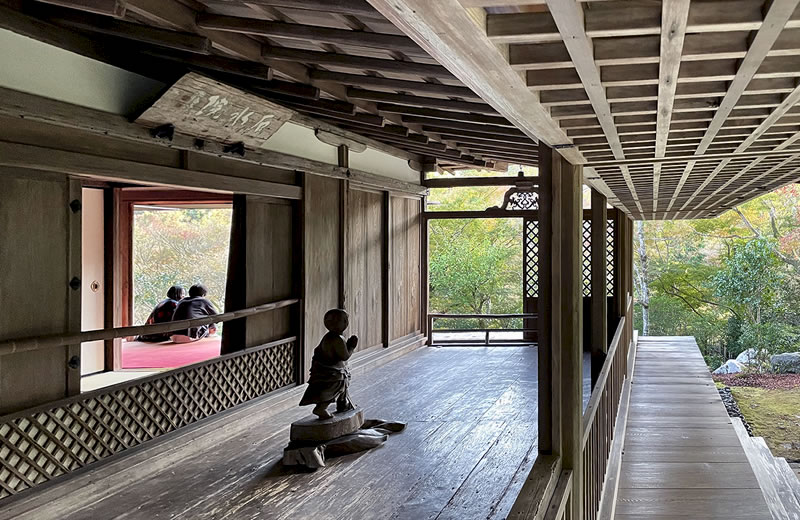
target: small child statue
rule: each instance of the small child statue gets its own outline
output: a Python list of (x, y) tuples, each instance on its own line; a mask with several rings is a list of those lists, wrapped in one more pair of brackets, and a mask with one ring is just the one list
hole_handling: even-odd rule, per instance
[(312, 412), (321, 419), (328, 419), (334, 417), (328, 410), (328, 406), (336, 400), (336, 411), (341, 413), (354, 408), (350, 400), (348, 390), (350, 379), (350, 375), (346, 361), (351, 357), (357, 346), (358, 338), (353, 335), (346, 341), (342, 334), (349, 324), (349, 318), (347, 312), (341, 309), (331, 309), (324, 315), (324, 324), (328, 331), (314, 350), (308, 385), (299, 406), (316, 404)]

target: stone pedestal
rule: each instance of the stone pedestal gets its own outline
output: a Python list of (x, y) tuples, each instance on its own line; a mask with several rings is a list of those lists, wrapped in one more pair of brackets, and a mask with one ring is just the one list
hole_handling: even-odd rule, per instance
[(290, 439), (293, 442), (301, 442), (306, 443), (323, 442), (338, 438), (352, 433), (358, 430), (363, 425), (364, 421), (363, 410), (357, 407), (347, 412), (335, 413), (331, 419), (320, 419), (314, 415), (310, 415), (302, 419), (291, 424)]
[(364, 421), (361, 409), (335, 414), (332, 419), (321, 420), (315, 416), (310, 416), (291, 424), (291, 440), (288, 446), (284, 449), (283, 464), (289, 466), (304, 466), (311, 469), (324, 468), (326, 457), (333, 457), (356, 453), (377, 447), (387, 440), (390, 434), (402, 431), (405, 427), (404, 423), (379, 420)]

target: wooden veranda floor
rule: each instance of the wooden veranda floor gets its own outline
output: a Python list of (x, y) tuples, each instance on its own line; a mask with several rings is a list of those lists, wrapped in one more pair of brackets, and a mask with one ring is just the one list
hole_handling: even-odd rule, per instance
[(771, 518), (762, 492), (694, 339), (690, 337), (641, 337), (638, 344), (615, 516), (618, 520), (682, 518), (700, 519), (753, 520)]
[[(310, 411), (296, 406), (265, 419), (263, 425), (223, 440), (212, 449), (192, 451), (191, 456), (144, 479), (126, 478), (130, 481), (116, 494), (81, 505), (79, 511), (58, 517), (76, 520), (103, 519), (315, 519), (505, 519), (537, 456), (537, 350), (533, 347), (446, 347), (420, 349), (353, 378), (353, 401), (365, 408), (365, 417), (407, 421), (406, 431), (392, 436), (384, 446), (369, 452), (330, 460), (328, 466), (312, 473), (289, 471), (279, 464), (283, 448), (288, 441), (289, 424)], [(584, 404), (588, 400), (588, 357), (584, 358)]]

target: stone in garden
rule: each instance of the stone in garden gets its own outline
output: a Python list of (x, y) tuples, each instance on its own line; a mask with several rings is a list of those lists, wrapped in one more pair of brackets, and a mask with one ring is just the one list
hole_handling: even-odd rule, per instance
[(756, 349), (750, 348), (744, 351), (737, 356), (735, 360), (739, 363), (743, 365), (749, 364), (755, 362), (757, 353)]
[(800, 374), (800, 352), (795, 352), (793, 353), (778, 354), (770, 357), (770, 362), (773, 372), (778, 373), (789, 373)]
[(742, 364), (737, 361), (733, 359), (729, 359), (729, 360), (711, 373), (715, 375), (730, 374), (738, 373), (742, 372), (743, 368)]

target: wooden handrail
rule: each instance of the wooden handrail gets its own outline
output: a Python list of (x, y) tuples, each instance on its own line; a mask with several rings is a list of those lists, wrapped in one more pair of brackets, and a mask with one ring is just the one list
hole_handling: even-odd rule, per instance
[(619, 347), (626, 324), (626, 316), (620, 318), (617, 328), (613, 337), (603, 366), (596, 382), (586, 409), (583, 414), (582, 423), (583, 432), (582, 445), (585, 447), (591, 432), (591, 424), (598, 409), (609, 374), (613, 365), (614, 357), (616, 351)]
[(101, 340), (105, 340), (137, 335), (164, 333), (217, 323), (230, 321), (271, 311), (299, 303), (300, 299), (292, 298), (258, 305), (235, 311), (217, 314), (201, 318), (197, 318), (150, 325), (144, 325), (101, 329), (76, 333), (66, 333), (29, 337), (10, 340), (0, 341), (0, 356), (16, 353)]
[(463, 318), (478, 319), (482, 318), (491, 319), (526, 318), (537, 318), (539, 314), (533, 313), (509, 314), (458, 314), (436, 313), (429, 313), (428, 316), (432, 318)]

